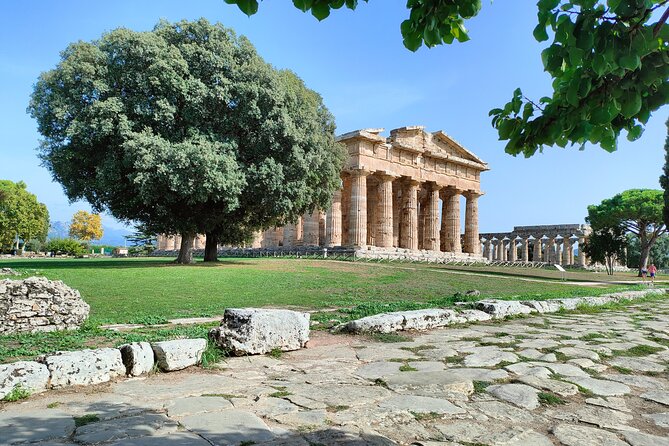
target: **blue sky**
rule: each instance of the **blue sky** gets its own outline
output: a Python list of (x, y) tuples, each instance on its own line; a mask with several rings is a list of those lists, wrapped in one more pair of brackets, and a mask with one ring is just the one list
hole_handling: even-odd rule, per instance
[[(71, 41), (96, 39), (104, 32), (120, 27), (149, 31), (161, 17), (171, 21), (204, 17), (224, 24), (247, 36), (266, 60), (278, 67), (292, 69), (313, 89), (319, 92), (337, 120), (338, 133), (369, 127), (395, 128), (407, 125), (425, 125), (429, 131), (443, 130), (489, 163), (491, 171), (482, 174), (482, 187), (487, 193), (480, 201), (480, 230), (486, 232), (510, 230), (514, 225), (582, 223), (588, 206), (628, 188), (658, 188), (663, 161), (668, 106), (655, 113), (642, 138), (632, 144), (623, 138), (616, 153), (610, 154), (595, 146), (579, 152), (576, 148), (550, 148), (530, 159), (506, 155), (488, 116), (488, 111), (507, 102), (515, 88), (521, 86), (527, 96), (535, 98), (550, 94), (550, 79), (543, 71), (540, 59), (541, 46), (531, 38), (536, 21), (534, 1), (510, 1), (484, 2), (482, 14), (467, 23), (472, 41), (410, 53), (402, 45), (398, 24), (408, 15), (402, 0), (372, 0), (354, 12), (342, 8), (322, 23), (294, 8), (290, 0), (263, 1), (259, 13), (249, 18), (222, 0), (121, 0), (102, 2), (79, 0), (44, 1), (1, 2), (0, 14), (4, 21), (0, 36), (0, 178), (23, 181), (49, 208), (53, 220), (68, 220), (77, 209), (86, 208), (86, 203), (71, 204), (38, 161), (35, 150), (39, 140), (35, 123), (25, 112), (33, 85), (40, 72), (53, 68), (59, 60), (59, 54)], [(120, 226), (108, 215), (104, 224)]]

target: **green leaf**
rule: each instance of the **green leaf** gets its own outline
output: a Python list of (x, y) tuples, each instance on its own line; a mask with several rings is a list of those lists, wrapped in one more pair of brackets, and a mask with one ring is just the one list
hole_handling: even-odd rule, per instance
[(596, 74), (601, 77), (607, 70), (608, 66), (607, 60), (604, 56), (600, 54), (596, 54), (592, 61), (592, 67)]
[(641, 125), (636, 125), (634, 126), (628, 130), (627, 139), (630, 141), (634, 141), (640, 138), (643, 133), (644, 129)]
[(538, 42), (542, 42), (548, 40), (548, 36), (545, 25), (541, 24), (538, 24), (534, 29), (533, 33), (534, 37)]
[(330, 14), (330, 6), (325, 2), (321, 1), (313, 5), (311, 11), (312, 15), (320, 21), (326, 19)]
[(551, 10), (557, 7), (560, 2), (560, 0), (539, 0), (538, 4), (537, 5), (540, 10)]
[(247, 15), (250, 16), (258, 12), (258, 4), (257, 0), (235, 0), (235, 2), (238, 6), (241, 11)]
[(628, 91), (624, 101), (621, 105), (621, 109), (620, 113), (626, 118), (631, 118), (637, 114), (641, 109), (642, 103), (641, 96), (635, 91)]
[(641, 63), (640, 58), (638, 54), (630, 54), (622, 56), (619, 60), (619, 65), (624, 68), (630, 70), (635, 70), (639, 67)]

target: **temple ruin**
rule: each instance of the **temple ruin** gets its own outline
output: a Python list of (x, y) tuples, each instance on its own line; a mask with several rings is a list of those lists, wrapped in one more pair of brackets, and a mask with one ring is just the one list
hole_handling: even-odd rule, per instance
[[(485, 233), (481, 234), (483, 245), (483, 257), (489, 261), (504, 262), (539, 262), (569, 266), (574, 265), (584, 267), (588, 264), (586, 257), (581, 248), (587, 237), (591, 232), (591, 228), (587, 225), (579, 224), (565, 224), (559, 225), (517, 226), (511, 232), (497, 233)], [(577, 250), (579, 255), (575, 256)]]
[[(382, 129), (363, 129), (341, 135), (337, 139), (347, 147), (348, 157), (341, 174), (342, 188), (335, 193), (330, 208), (303, 215), (298, 221), (280, 228), (273, 228), (258, 234), (253, 243), (252, 248), (327, 248), (342, 247), (354, 249), (359, 256), (409, 258), (469, 258), (482, 260), (478, 216), (478, 199), (482, 194), (479, 175), (490, 168), (486, 163), (442, 131), (429, 133), (421, 125), (391, 130), (389, 137), (381, 136)], [(180, 238), (162, 235), (158, 237), (158, 250), (179, 250)], [(461, 197), (465, 198), (464, 236), (461, 230)], [(205, 238), (199, 235), (194, 242), (194, 249), (204, 249)]]

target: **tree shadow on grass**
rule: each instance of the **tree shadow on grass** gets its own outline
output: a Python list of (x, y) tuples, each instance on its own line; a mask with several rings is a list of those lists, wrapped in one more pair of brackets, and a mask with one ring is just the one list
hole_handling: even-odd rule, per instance
[[(37, 259), (28, 259), (1, 261), (0, 265), (20, 271), (29, 270), (84, 269), (119, 269), (142, 268), (171, 267), (211, 267), (231, 265), (247, 265), (251, 263), (239, 260), (226, 259), (211, 263), (205, 263), (197, 260), (194, 264), (186, 265), (175, 264), (173, 258), (167, 258), (109, 259), (72, 259), (74, 258), (60, 259), (43, 258)], [(10, 275), (6, 278), (12, 278)]]
[(19, 407), (14, 411), (14, 404), (7, 404), (0, 408), (0, 443), (4, 445), (32, 444), (46, 446), (93, 444), (103, 444), (109, 446), (240, 446), (244, 445), (289, 446), (329, 445), (370, 446), (390, 446), (398, 444), (373, 432), (366, 433), (344, 428), (307, 426), (297, 431), (287, 431), (284, 426), (271, 428), (250, 412), (233, 409), (224, 409), (207, 413), (191, 414), (172, 418), (163, 410), (156, 410), (125, 403), (106, 401), (82, 403), (76, 401), (29, 411)]

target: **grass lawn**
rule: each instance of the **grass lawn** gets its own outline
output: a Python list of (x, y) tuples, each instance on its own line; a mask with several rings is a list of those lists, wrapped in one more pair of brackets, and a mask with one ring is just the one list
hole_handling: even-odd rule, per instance
[(618, 286), (585, 286), (551, 282), (528, 281), (512, 276), (493, 278), (478, 274), (454, 274), (431, 265), (415, 264), (375, 264), (317, 260), (281, 259), (227, 259), (213, 265), (178, 266), (163, 258), (103, 259), (28, 259), (0, 261), (0, 267), (11, 267), (27, 276), (36, 275), (62, 280), (68, 285), (79, 290), (91, 307), (90, 319), (79, 332), (28, 334), (0, 337), (0, 362), (30, 356), (59, 349), (66, 350), (104, 345), (117, 345), (127, 341), (152, 340), (189, 336), (205, 336), (210, 325), (183, 327), (149, 328), (122, 333), (99, 329), (99, 324), (118, 323), (160, 324), (171, 318), (221, 315), (227, 307), (276, 307), (312, 310), (339, 309), (335, 312), (316, 313), (312, 318), (322, 321), (333, 319), (347, 320), (371, 314), (408, 309), (449, 306), (463, 297), (454, 295), (474, 289), (481, 291), (481, 296), (508, 299), (538, 299), (592, 295), (622, 289)]

